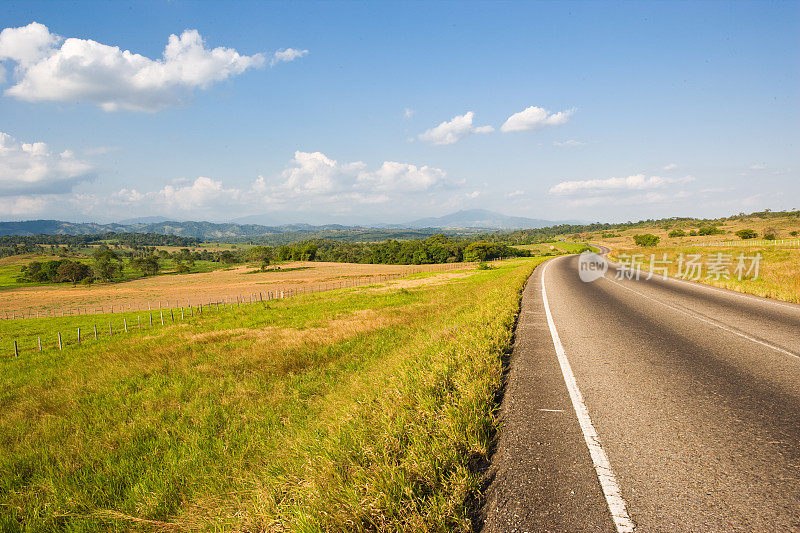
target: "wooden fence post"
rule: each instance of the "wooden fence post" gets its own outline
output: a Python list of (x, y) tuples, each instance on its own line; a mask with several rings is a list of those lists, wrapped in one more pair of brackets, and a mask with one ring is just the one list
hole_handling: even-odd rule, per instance
[(184, 310), (181, 306), (181, 320), (184, 320)]
[(14, 340), (14, 356), (15, 358), (18, 357), (18, 347), (17, 342), (18, 341)]
[(163, 310), (161, 310), (160, 313), (160, 318), (161, 324), (163, 327), (164, 323)]
[(125, 333), (128, 333), (127, 321), (125, 317), (124, 320), (124, 329)]
[(98, 338), (98, 336), (97, 327), (95, 323), (94, 328), (94, 335), (96, 341)]

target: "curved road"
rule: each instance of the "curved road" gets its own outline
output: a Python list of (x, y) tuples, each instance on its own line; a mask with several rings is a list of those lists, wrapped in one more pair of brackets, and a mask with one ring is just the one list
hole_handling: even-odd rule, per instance
[(578, 256), (563, 256), (539, 266), (526, 286), (502, 410), (504, 427), (491, 465), (484, 515), (484, 531), (800, 531), (800, 306), (669, 278), (620, 279), (613, 264), (601, 279), (586, 284), (578, 276)]

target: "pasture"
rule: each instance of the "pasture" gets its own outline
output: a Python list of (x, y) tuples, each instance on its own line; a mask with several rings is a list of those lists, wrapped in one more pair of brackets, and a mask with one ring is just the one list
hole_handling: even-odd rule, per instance
[[(502, 356), (509, 348), (523, 285), (540, 258), (495, 262), (492, 269), (461, 268), (447, 272), (421, 272), (400, 280), (208, 311), (183, 320), (66, 347), (24, 351), (19, 357), (0, 357), (0, 445), (0, 529), (94, 531), (153, 530), (330, 530), (469, 531), (480, 474), (474, 467), (486, 458), (497, 425), (495, 393), (501, 385)], [(57, 329), (75, 328), (80, 320), (120, 321), (121, 314), (0, 321), (3, 345), (25, 332), (52, 336)], [(321, 271), (293, 270), (281, 274), (297, 283), (395, 271), (384, 265), (316, 265)], [(233, 271), (227, 273), (247, 279), (259, 275)]]
[(254, 266), (240, 265), (225, 266), (218, 263), (210, 263), (217, 269), (203, 272), (183, 274), (165, 273), (157, 276), (143, 277), (120, 283), (95, 283), (90, 285), (52, 284), (23, 287), (18, 286), (0, 289), (0, 318), (36, 315), (72, 315), (108, 311), (112, 308), (118, 311), (167, 308), (230, 300), (260, 293), (282, 291), (295, 293), (315, 291), (382, 281), (414, 272), (438, 271), (459, 268), (458, 264), (400, 265), (332, 263), (321, 262), (289, 262), (271, 267), (265, 272)]

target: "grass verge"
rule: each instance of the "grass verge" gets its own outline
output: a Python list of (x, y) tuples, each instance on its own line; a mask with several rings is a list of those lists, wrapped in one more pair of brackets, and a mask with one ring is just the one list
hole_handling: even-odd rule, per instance
[[(157, 530), (394, 531), (467, 531), (471, 529), (468, 502), (478, 488), (480, 475), (470, 467), (486, 457), (497, 422), (494, 395), (501, 381), (501, 354), (508, 348), (523, 286), (539, 259), (518, 259), (444, 283), (388, 290), (359, 287), (209, 313), (166, 326), (140, 330), (59, 350), (27, 351), (19, 358), (0, 358), (0, 529), (7, 531), (58, 530), (85, 531)], [(28, 324), (45, 336), (94, 316), (0, 322), (3, 347)]]
[[(678, 258), (682, 253), (686, 258), (693, 254), (700, 254), (704, 270), (696, 281), (737, 291), (790, 302), (800, 303), (800, 249), (782, 249), (771, 246), (761, 248), (745, 247), (704, 247), (690, 246), (686, 247), (627, 248), (625, 247), (615, 248), (610, 255), (611, 259), (617, 260), (621, 254), (627, 254), (629, 261), (633, 254), (638, 254), (641, 261), (641, 267), (648, 271), (652, 255), (656, 261), (662, 260), (665, 254), (670, 262), (669, 267), (669, 275), (678, 277)], [(740, 253), (749, 258), (760, 254), (758, 278), (753, 279), (746, 277), (740, 280), (734, 273)], [(719, 253), (731, 260), (728, 266), (731, 275), (718, 278), (709, 275), (707, 265), (715, 260)], [(751, 260), (744, 263), (749, 267)]]

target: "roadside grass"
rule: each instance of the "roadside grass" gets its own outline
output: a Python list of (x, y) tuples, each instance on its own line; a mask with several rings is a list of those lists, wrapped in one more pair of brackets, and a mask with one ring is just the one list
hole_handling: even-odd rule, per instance
[(530, 251), (533, 253), (543, 254), (550, 253), (551, 255), (569, 253), (580, 253), (585, 250), (598, 251), (595, 247), (582, 242), (567, 242), (555, 240), (547, 242), (525, 245), (516, 245), (512, 247)]
[[(624, 247), (615, 248), (609, 256), (616, 261), (620, 254), (643, 254), (642, 268), (648, 270), (652, 253), (658, 262), (665, 254), (672, 262), (669, 266), (669, 275), (677, 276), (679, 254), (683, 253), (685, 257), (691, 254), (701, 254), (703, 264), (709, 263), (719, 253), (731, 256), (733, 263), (730, 267), (731, 275), (727, 278), (716, 279), (709, 277), (705, 269), (701, 278), (695, 281), (742, 292), (791, 302), (800, 303), (800, 248), (782, 249), (775, 246), (769, 246), (760, 248), (748, 247), (707, 247), (687, 246), (683, 247), (628, 248)], [(739, 279), (733, 274), (737, 259), (740, 254), (750, 257), (760, 253), (759, 274), (757, 279)]]
[(62, 530), (76, 531), (185, 530), (366, 531), (470, 531), (470, 500), (479, 488), (479, 474), (471, 467), (486, 457), (497, 422), (494, 395), (501, 383), (501, 354), (508, 349), (524, 283), (541, 258), (503, 262), (495, 269), (462, 271), (469, 275), (441, 284), (387, 291), (358, 287), (209, 312), (160, 327), (160, 314), (153, 313), (156, 326), (128, 333), (63, 349), (30, 350), (36, 336), (54, 337), (59, 329), (89, 328), (92, 321), (121, 321), (138, 313), (0, 321), (3, 355), (14, 337), (27, 347), (17, 359), (0, 356), (0, 528), (5, 531)]

